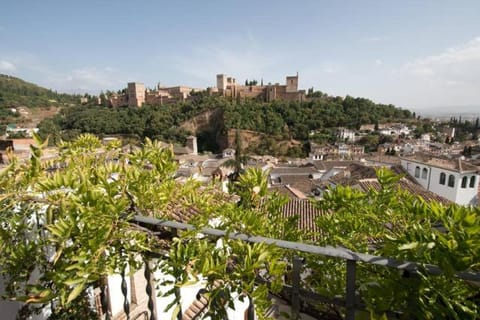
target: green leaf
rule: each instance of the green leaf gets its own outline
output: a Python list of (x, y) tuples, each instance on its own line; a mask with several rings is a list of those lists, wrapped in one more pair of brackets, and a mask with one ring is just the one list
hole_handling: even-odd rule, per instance
[(417, 242), (410, 242), (412, 243), (405, 244), (398, 247), (398, 250), (411, 250), (417, 248), (419, 243)]
[(181, 308), (180, 304), (177, 304), (174, 309), (172, 313), (171, 320), (175, 320), (178, 319), (178, 316), (180, 312)]
[(73, 286), (80, 283), (84, 282), (86, 280), (83, 278), (78, 278), (74, 279), (69, 279), (64, 281), (65, 284), (69, 286)]
[(85, 287), (86, 282), (85, 280), (82, 282), (73, 289), (68, 296), (66, 303), (67, 304), (68, 304), (80, 295)]

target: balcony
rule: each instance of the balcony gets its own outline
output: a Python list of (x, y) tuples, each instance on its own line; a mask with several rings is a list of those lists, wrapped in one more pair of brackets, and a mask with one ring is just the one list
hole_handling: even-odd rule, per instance
[[(428, 265), (353, 252), (342, 248), (324, 247), (294, 242), (236, 233), (232, 234), (222, 230), (211, 228), (204, 228), (199, 231), (206, 236), (217, 238), (226, 237), (251, 243), (267, 243), (292, 252), (291, 273), (285, 277), (285, 282), (280, 293), (271, 298), (276, 302), (272, 308), (267, 311), (269, 316), (278, 319), (283, 319), (279, 313), (279, 309), (286, 311), (290, 314), (291, 319), (319, 319), (313, 306), (321, 303), (332, 304), (344, 311), (340, 316), (346, 319), (354, 319), (358, 313), (365, 310), (365, 306), (362, 302), (362, 298), (358, 293), (356, 280), (357, 276), (357, 267), (362, 264), (374, 265), (383, 268), (397, 269), (403, 275), (403, 281), (407, 281), (421, 274), (427, 274), (433, 276), (440, 276), (443, 272), (438, 266)], [(143, 270), (134, 274), (129, 284), (125, 272), (117, 276), (117, 281), (104, 281), (100, 287), (96, 289), (95, 298), (98, 313), (102, 319), (160, 319), (159, 314), (163, 310), (158, 310), (159, 304), (152, 267), (152, 260), (169, 258), (163, 254), (159, 253), (144, 257)], [(344, 296), (332, 298), (326, 297), (302, 287), (301, 274), (305, 272), (304, 261), (298, 254), (317, 255), (342, 260), (345, 264), (346, 271)], [(133, 223), (158, 235), (167, 233), (174, 236), (178, 232), (196, 229), (193, 225), (171, 221), (160, 220), (149, 217), (137, 215), (132, 219)], [(199, 290), (191, 304), (180, 313), (177, 319), (199, 319), (208, 306), (208, 298)], [(457, 278), (473, 283), (480, 284), (480, 272), (462, 272), (454, 274)], [(244, 319), (256, 319), (252, 309), (247, 307), (244, 312)], [(402, 318), (402, 313), (395, 310), (391, 310), (387, 313), (389, 318)], [(144, 290), (142, 301), (138, 299), (140, 290)], [(119, 306), (119, 296), (120, 292), (123, 299), (123, 305)], [(257, 277), (258, 283), (266, 283), (264, 279)], [(116, 293), (116, 302), (111, 300)]]

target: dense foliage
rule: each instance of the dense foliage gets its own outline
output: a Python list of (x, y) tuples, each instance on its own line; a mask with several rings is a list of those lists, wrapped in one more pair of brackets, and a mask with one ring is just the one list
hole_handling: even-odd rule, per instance
[(449, 127), (455, 128), (455, 140), (459, 141), (463, 141), (468, 139), (475, 140), (479, 139), (480, 131), (480, 118), (477, 117), (474, 121), (466, 120), (462, 120), (461, 116), (458, 120), (456, 117), (450, 119), (449, 123)]
[(112, 108), (93, 106), (85, 106), (65, 108), (52, 119), (48, 119), (39, 124), (40, 134), (45, 139), (49, 134), (56, 143), (59, 139), (70, 140), (82, 133), (90, 133), (101, 135), (121, 134), (133, 136), (140, 140), (147, 137), (164, 141), (183, 143), (188, 133), (179, 127), (183, 122), (203, 111), (214, 109), (224, 104), (221, 99), (206, 97), (197, 101), (191, 101), (183, 103), (157, 106), (145, 106), (141, 108)]
[(0, 74), (0, 109), (23, 106), (28, 107), (43, 107), (55, 105), (74, 104), (80, 104), (80, 96), (76, 95), (60, 94), (51, 90), (43, 88), (31, 83), (29, 83), (18, 78), (11, 76)]
[[(146, 106), (139, 108), (77, 107), (66, 109), (54, 118), (46, 120), (39, 125), (41, 135), (45, 137), (50, 134), (54, 140), (70, 139), (81, 133), (108, 134), (123, 134), (134, 135), (140, 138), (156, 138), (172, 142), (184, 142), (187, 132), (179, 128), (182, 123), (207, 110), (219, 109), (223, 110), (223, 123), (210, 123), (210, 128), (196, 133), (202, 151), (217, 151), (216, 138), (220, 135), (225, 135), (229, 129), (244, 129), (266, 134), (268, 138), (262, 140), (262, 144), (251, 150), (257, 153), (269, 153), (296, 156), (304, 154), (306, 149), (302, 144), (295, 147), (288, 146), (288, 150), (284, 152), (278, 146), (278, 141), (294, 139), (304, 144), (309, 138), (309, 132), (326, 128), (342, 126), (357, 128), (362, 124), (407, 119), (411, 117), (410, 111), (397, 108), (391, 105), (380, 105), (364, 98), (340, 97), (336, 98), (325, 96), (305, 102), (294, 102), (276, 101), (269, 103), (247, 100), (234, 103), (221, 97), (204, 95), (197, 95), (192, 101), (158, 106)], [(327, 141), (332, 137), (327, 131)]]
[[(319, 245), (343, 247), (358, 252), (395, 258), (401, 261), (414, 261), (423, 264), (439, 265), (444, 272), (442, 276), (431, 276), (423, 272), (419, 275), (412, 275), (397, 270), (360, 263), (357, 272), (357, 287), (358, 293), (367, 306), (371, 317), (384, 317), (388, 311), (400, 311), (403, 319), (478, 319), (480, 300), (480, 284), (458, 279), (454, 276), (454, 272), (467, 271), (480, 271), (480, 209), (454, 205), (444, 206), (434, 201), (428, 202), (396, 187), (396, 181), (401, 178), (386, 170), (382, 170), (377, 173), (382, 187), (379, 191), (372, 190), (366, 193), (347, 187), (340, 186), (326, 194), (319, 203), (320, 207), (333, 213), (319, 217), (317, 224), (321, 231)], [(307, 282), (321, 293), (333, 297), (344, 292), (345, 265), (343, 261), (310, 257), (308, 267), (313, 270), (312, 275)]]
[[(162, 148), (148, 139), (142, 148), (125, 154), (115, 143), (101, 149), (99, 139), (91, 135), (82, 135), (78, 139), (61, 145), (59, 158), (45, 163), (40, 160), (43, 146), (32, 148), (32, 159), (24, 164), (9, 154), (9, 165), (0, 172), (0, 253), (0, 274), (7, 280), (7, 297), (33, 304), (47, 304), (56, 301), (51, 319), (82, 319), (90, 317), (91, 309), (71, 305), (85, 300), (85, 292), (106, 275), (139, 268), (144, 254), (157, 250), (163, 244), (128, 220), (135, 214), (151, 215), (160, 218), (170, 218), (172, 207), (182, 211), (194, 207), (198, 212), (195, 223), (200, 227), (208, 224), (216, 216), (221, 227), (231, 231), (250, 232), (278, 236), (279, 227), (278, 198), (272, 197), (269, 206), (250, 205), (238, 208), (233, 202), (221, 201), (224, 195), (209, 188), (202, 188), (195, 182), (180, 183), (174, 180), (175, 165), (171, 150)], [(215, 319), (221, 319), (231, 302), (229, 294), (240, 294), (247, 299), (255, 299), (259, 315), (268, 307), (267, 286), (253, 286), (260, 270), (267, 270), (274, 289), (279, 287), (285, 265), (280, 259), (280, 250), (261, 244), (252, 244), (224, 239), (224, 245), (220, 246), (194, 233), (185, 233), (171, 242), (170, 258), (158, 264), (166, 273), (174, 275), (173, 291), (192, 281), (191, 276), (202, 276), (211, 293), (209, 314)], [(180, 306), (180, 298), (172, 294), (172, 305)], [(224, 284), (220, 289), (213, 285), (219, 279)], [(259, 191), (263, 195), (266, 191), (265, 183)], [(251, 179), (259, 178), (258, 171)], [(247, 174), (245, 184), (250, 181)]]
[[(162, 283), (172, 287), (163, 294), (171, 298), (173, 314), (182, 314), (179, 288), (192, 282), (202, 281), (208, 293), (210, 306), (207, 313), (214, 319), (223, 319), (227, 309), (235, 297), (254, 300), (257, 314), (261, 318), (269, 304), (267, 297), (269, 290), (279, 291), (292, 255), (299, 252), (286, 251), (264, 244), (255, 244), (224, 238), (217, 242), (197, 232), (201, 227), (213, 225), (230, 233), (242, 233), (295, 241), (312, 241), (308, 234), (300, 233), (297, 227), (297, 218), (284, 219), (280, 208), (287, 200), (267, 190), (266, 176), (261, 170), (250, 169), (241, 174), (231, 188), (240, 198), (239, 202), (230, 201), (214, 189), (216, 183), (204, 188), (189, 179), (184, 185), (174, 180), (175, 165), (172, 152), (149, 140), (138, 150), (124, 153), (114, 144), (101, 148), (98, 139), (90, 135), (84, 135), (77, 139), (62, 145), (59, 158), (48, 162), (40, 161), (42, 147), (32, 147), (32, 159), (22, 164), (9, 154), (9, 165), (0, 172), (0, 252), (0, 271), (7, 281), (7, 292), (10, 298), (27, 302), (45, 304), (55, 300), (56, 307), (52, 319), (84, 318), (92, 309), (71, 307), (84, 299), (87, 288), (98, 285), (99, 279), (109, 274), (140, 267), (142, 255), (166, 247), (164, 243), (127, 221), (134, 214), (144, 214), (168, 219), (174, 210), (196, 209), (199, 213), (191, 222), (199, 228), (193, 231), (179, 234), (169, 242), (169, 258), (159, 262), (156, 266), (175, 280)], [(383, 169), (378, 173), (382, 189), (365, 193), (348, 187), (338, 187), (325, 194), (319, 205), (327, 213), (320, 216), (316, 222), (321, 231), (315, 244), (341, 247), (358, 252), (440, 266), (445, 273), (439, 277), (426, 274), (412, 275), (383, 267), (359, 263), (357, 270), (357, 292), (369, 311), (358, 315), (372, 318), (385, 317), (388, 310), (399, 312), (404, 319), (478, 319), (480, 290), (477, 283), (463, 281), (453, 276), (457, 271), (480, 271), (480, 213), (478, 208), (461, 207), (456, 205), (443, 206), (435, 202), (428, 202), (395, 188), (398, 177)], [(329, 297), (343, 296), (345, 288), (345, 261), (317, 256), (307, 256), (305, 286)], [(342, 310), (319, 304), (320, 311), (342, 314)], [(270, 282), (270, 286), (254, 284), (259, 275)]]
[(257, 131), (272, 135), (281, 135), (300, 140), (307, 140), (310, 131), (327, 128), (340, 126), (359, 129), (361, 124), (377, 123), (381, 121), (397, 121), (412, 118), (410, 111), (397, 108), (392, 105), (376, 104), (367, 99), (347, 96), (346, 98), (328, 96), (305, 102), (297, 102), (275, 101), (271, 103), (260, 103), (253, 101), (248, 101), (227, 106), (225, 113), (226, 128), (239, 128)]

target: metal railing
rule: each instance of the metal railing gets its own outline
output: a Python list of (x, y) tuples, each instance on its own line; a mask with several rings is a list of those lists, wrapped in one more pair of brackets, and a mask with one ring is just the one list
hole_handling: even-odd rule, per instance
[[(190, 224), (169, 221), (138, 215), (133, 218), (132, 222), (148, 229), (165, 228), (174, 232), (178, 230), (197, 230), (203, 234), (218, 237), (227, 237), (231, 239), (236, 239), (252, 243), (262, 243), (271, 244), (284, 249), (327, 257), (346, 260), (346, 272), (345, 295), (344, 299), (330, 299), (313, 292), (300, 288), (303, 259), (294, 256), (292, 263), (292, 285), (284, 285), (284, 291), (290, 295), (292, 319), (299, 319), (301, 300), (313, 303), (323, 302), (327, 301), (345, 308), (345, 319), (350, 320), (355, 318), (356, 311), (362, 309), (357, 301), (356, 290), (356, 270), (358, 262), (406, 271), (411, 275), (417, 274), (421, 271), (433, 275), (439, 275), (443, 273), (438, 266), (413, 262), (398, 261), (394, 259), (354, 252), (341, 248), (325, 247), (306, 244), (238, 233), (234, 233), (212, 228), (204, 228), (198, 229)], [(148, 319), (157, 320), (154, 303), (155, 297), (152, 289), (153, 283), (151, 272), (151, 266), (146, 259), (144, 275), (147, 281), (146, 291), (148, 298), (148, 309), (149, 315)], [(460, 279), (480, 282), (480, 272), (459, 272), (454, 275)], [(106, 298), (106, 288), (100, 288), (102, 308), (105, 319), (111, 319), (108, 310), (108, 302)], [(121, 289), (125, 299), (124, 308), (126, 319), (130, 319), (129, 308), (125, 283), (123, 278)], [(126, 276), (122, 272), (122, 277)]]

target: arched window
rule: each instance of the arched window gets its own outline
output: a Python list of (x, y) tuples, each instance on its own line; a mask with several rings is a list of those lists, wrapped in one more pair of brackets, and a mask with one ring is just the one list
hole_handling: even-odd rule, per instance
[(418, 166), (416, 166), (415, 171), (415, 177), (418, 178), (420, 177), (420, 167)]
[(439, 182), (441, 185), (445, 185), (446, 181), (446, 174), (442, 172), (441, 174), (440, 172), (440, 178)]
[(450, 187), (454, 187), (455, 181), (455, 177), (453, 175), (449, 175), (448, 180), (448, 186)]
[(475, 186), (476, 178), (476, 176), (471, 176), (470, 181), (469, 187), (472, 188), (476, 187)]
[(428, 169), (424, 168), (422, 170), (422, 179), (427, 179), (428, 171)]
[(468, 179), (465, 175), (462, 179), (461, 186), (461, 188), (466, 188), (467, 186), (467, 181)]

